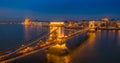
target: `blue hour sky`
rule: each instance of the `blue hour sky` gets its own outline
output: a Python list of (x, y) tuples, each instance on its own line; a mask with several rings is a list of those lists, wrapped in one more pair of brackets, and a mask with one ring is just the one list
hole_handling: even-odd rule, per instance
[(52, 18), (57, 16), (58, 17), (64, 16), (68, 17), (73, 16), (85, 18), (86, 17), (119, 17), (120, 15), (120, 0), (0, 0), (0, 16), (1, 20), (3, 18), (17, 18), (34, 17), (42, 17), (40, 18), (45, 17), (43, 18), (50, 16), (48, 17), (52, 17)]

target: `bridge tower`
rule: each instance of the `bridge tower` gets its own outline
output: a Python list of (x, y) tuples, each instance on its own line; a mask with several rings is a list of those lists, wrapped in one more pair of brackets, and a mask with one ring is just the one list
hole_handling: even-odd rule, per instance
[(89, 24), (89, 30), (90, 32), (94, 32), (95, 30), (95, 22), (94, 21), (90, 21)]
[[(65, 25), (64, 22), (50, 22), (50, 32), (53, 32), (52, 34), (51, 33), (49, 39), (52, 40), (56, 39), (59, 42), (64, 37), (64, 25)], [(54, 30), (55, 30), (55, 31)], [(54, 31), (54, 32), (53, 31)]]
[[(65, 43), (64, 42), (65, 39), (63, 38), (65, 37), (64, 32), (64, 26), (65, 26), (64, 22), (50, 22), (50, 30), (51, 34), (50, 35), (49, 40), (55, 40), (55, 41), (57, 44), (49, 48), (48, 52), (54, 54), (60, 55), (66, 53), (63, 51), (67, 51), (67, 48)], [(52, 34), (52, 32), (53, 32), (53, 33)]]

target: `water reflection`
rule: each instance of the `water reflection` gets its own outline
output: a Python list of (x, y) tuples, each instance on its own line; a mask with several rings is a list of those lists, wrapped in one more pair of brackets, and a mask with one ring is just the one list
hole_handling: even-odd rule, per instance
[(94, 33), (89, 33), (89, 39), (87, 40), (89, 40), (88, 44), (92, 46), (96, 43), (93, 42), (95, 42), (96, 34)]
[(120, 49), (120, 30), (118, 30), (118, 46)]
[(69, 56), (65, 55), (67, 56), (59, 56), (52, 54), (47, 54), (48, 63), (70, 63), (70, 59)]
[(32, 28), (33, 26), (24, 25), (24, 32), (25, 40), (29, 40), (28, 39), (32, 37), (29, 35), (31, 35), (31, 31), (34, 30)]
[(23, 25), (24, 29), (24, 36), (25, 40), (29, 40), (37, 36), (38, 36), (43, 32), (47, 31), (49, 29), (44, 27), (43, 27), (36, 25), (38, 26), (35, 26), (31, 25), (33, 26), (27, 25)]

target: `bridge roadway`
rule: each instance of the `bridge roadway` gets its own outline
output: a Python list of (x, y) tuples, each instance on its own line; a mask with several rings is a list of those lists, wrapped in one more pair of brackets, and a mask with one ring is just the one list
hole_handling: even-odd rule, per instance
[[(40, 51), (44, 50), (52, 46), (56, 45), (56, 42), (54, 42), (50, 44), (36, 50), (31, 51), (16, 57), (4, 60), (0, 62), (1, 63), (8, 63), (12, 61), (16, 60), (29, 55), (35, 53), (36, 53)], [(77, 31), (76, 32), (71, 34), (66, 37), (63, 37), (67, 40), (79, 34), (83, 34), (81, 33), (88, 31), (88, 28), (84, 29)], [(64, 42), (65, 42), (65, 41), (64, 40)]]
[(6, 60), (5, 60), (1, 62), (0, 63), (8, 63), (15, 60), (19, 59), (28, 55), (39, 52), (40, 51), (44, 50), (50, 47), (55, 45), (56, 44), (52, 44), (48, 45), (44, 47), (37, 50), (32, 51), (28, 53), (18, 56), (17, 57)]

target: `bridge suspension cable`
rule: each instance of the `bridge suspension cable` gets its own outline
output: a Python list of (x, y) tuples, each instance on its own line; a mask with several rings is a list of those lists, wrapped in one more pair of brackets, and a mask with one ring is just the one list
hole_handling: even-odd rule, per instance
[(34, 41), (27, 45), (20, 48), (16, 49), (17, 50), (13, 52), (2, 56), (0, 56), (0, 58), (3, 58), (8, 57), (8, 56), (13, 54), (21, 50), (26, 48), (27, 47), (31, 46), (33, 44), (38, 42), (42, 39), (46, 37), (48, 37), (48, 35), (52, 34), (52, 33), (58, 29), (58, 28), (54, 30), (53, 31), (48, 33), (40, 38)]

